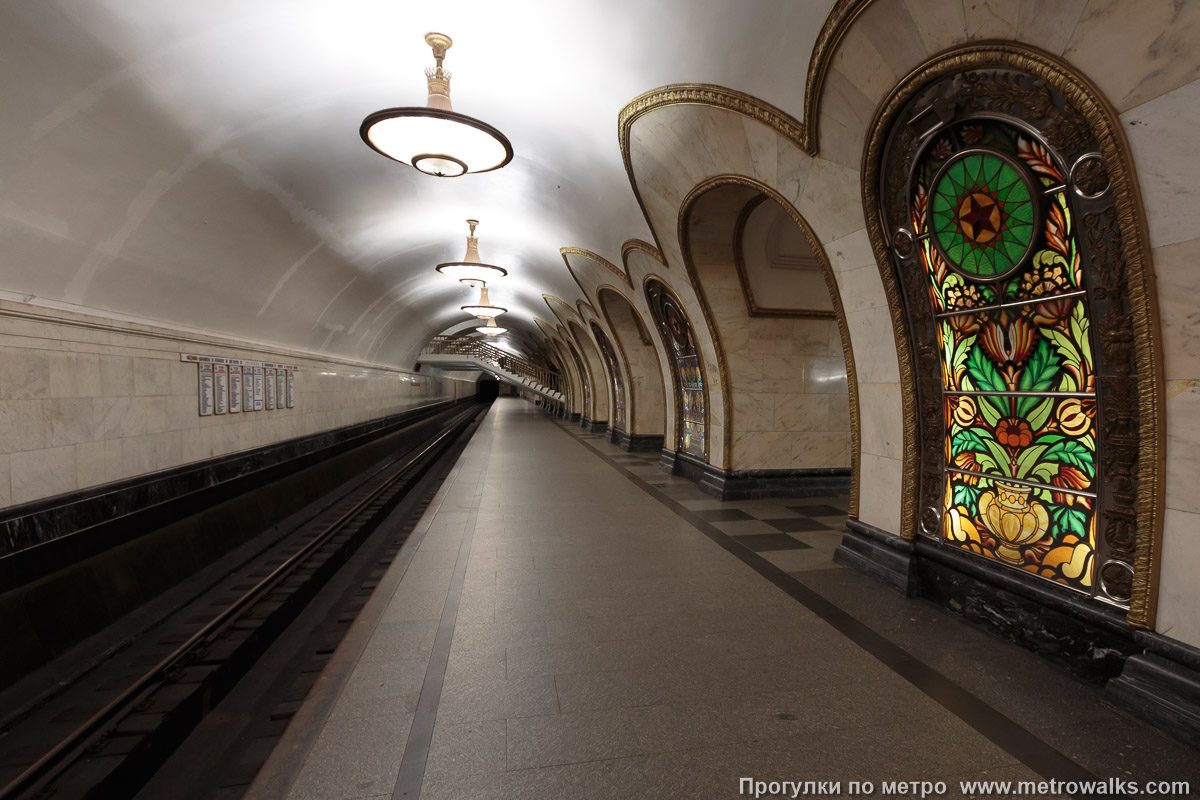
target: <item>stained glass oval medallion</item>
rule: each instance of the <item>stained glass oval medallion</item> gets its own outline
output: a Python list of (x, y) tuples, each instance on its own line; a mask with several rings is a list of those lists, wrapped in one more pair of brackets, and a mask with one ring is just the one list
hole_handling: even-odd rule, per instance
[(928, 224), (935, 245), (945, 260), (953, 269), (974, 280), (991, 281), (1002, 279), (1020, 268), (1035, 246), (1039, 220), (1039, 196), (1032, 178), (1024, 166), (1003, 154), (994, 151), (974, 149), (959, 153), (944, 164), (933, 180), (928, 211)]

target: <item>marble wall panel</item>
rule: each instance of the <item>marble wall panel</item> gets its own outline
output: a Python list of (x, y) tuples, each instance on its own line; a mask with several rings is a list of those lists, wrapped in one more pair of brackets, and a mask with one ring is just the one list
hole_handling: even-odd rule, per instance
[(1200, 377), (1200, 271), (1196, 267), (1200, 262), (1200, 239), (1193, 239), (1153, 250), (1153, 261), (1157, 279), (1157, 289), (1164, 354), (1164, 369), (1166, 378), (1180, 380)]
[[(168, 331), (154, 329), (154, 336), (141, 335), (142, 326), (114, 327), (112, 320), (103, 320), (104, 328), (83, 328), (47, 320), (18, 319), (1, 313), (15, 304), (2, 303), (0, 322), (6, 333), (0, 359), (0, 508), (323, 430), (393, 414), (417, 404), (454, 396), (452, 381), (426, 377), (416, 387), (394, 372), (286, 357), (300, 366), (295, 408), (200, 418), (198, 411), (196, 366), (179, 362), (179, 352), (210, 352), (266, 360), (285, 360), (279, 355), (214, 341), (210, 344), (172, 340)], [(98, 321), (73, 314), (71, 320)]]
[(792, 434), (787, 432), (759, 431), (744, 430), (734, 433), (732, 450), (734, 469), (792, 469)]
[[(915, 22), (903, 0), (875, 0), (862, 12), (855, 25), (883, 58), (892, 72), (898, 76), (906, 75), (926, 57), (927, 50)], [(933, 19), (923, 19), (922, 23), (933, 24), (933, 30), (939, 30), (944, 26)], [(953, 26), (958, 20), (952, 16), (945, 25)]]
[(1016, 34), (1015, 38), (1023, 42), (1033, 44), (1055, 55), (1061, 55), (1067, 46), (1088, 0), (1056, 0), (1049, 2), (1042, 0), (1021, 0)]
[(801, 469), (846, 468), (850, 466), (849, 446), (850, 442), (848, 432), (792, 432), (792, 452), (791, 469)]
[(873, 106), (878, 104), (895, 85), (897, 76), (884, 59), (877, 48), (870, 42), (860, 28), (852, 27), (845, 35), (833, 59), (834, 69), (846, 77)]
[(1016, 33), (1021, 4), (1020, 0), (963, 0), (964, 20), (968, 39), (1012, 39)]
[(1166, 381), (1167, 397), (1166, 408), (1167, 430), (1166, 471), (1166, 507), (1200, 514), (1200, 492), (1196, 492), (1200, 484), (1200, 379)]
[(813, 431), (831, 431), (831, 407), (837, 398), (831, 395), (807, 394), (777, 394), (774, 400), (774, 429), (778, 431), (806, 432)]
[(853, 343), (856, 369), (860, 383), (899, 383), (899, 372), (894, 331), (889, 309), (885, 308), (872, 308), (846, 314), (847, 322)]
[(1167, 508), (1164, 521), (1165, 532), (1160, 563), (1157, 632), (1200, 648), (1200, 617), (1197, 613), (1196, 565), (1200, 563), (1200, 513)]
[[(1197, 128), (1200, 124), (1200, 81), (1193, 82), (1127, 111), (1120, 116), (1133, 154), (1153, 247), (1160, 247), (1196, 238), (1200, 233), (1200, 161), (1195, 154)], [(1192, 8), (1200, 10), (1200, 4), (1190, 4)]]
[(861, 436), (862, 451), (898, 460), (903, 457), (903, 412), (899, 384), (890, 383), (886, 384), (860, 384), (859, 388)]
[[(835, 275), (865, 266), (872, 266), (877, 268), (873, 250), (864, 227), (836, 240), (827, 243), (825, 248), (828, 255)], [(848, 302), (846, 289), (842, 289), (843, 303)]]
[[(966, 26), (966, 17), (962, 0), (946, 0), (942, 2), (930, 2), (930, 0), (906, 0), (906, 8), (921, 40), (925, 53), (931, 54), (948, 48), (967, 39)], [(907, 71), (894, 72), (899, 77), (905, 75)]]
[(735, 387), (732, 393), (734, 418), (736, 425), (735, 431), (770, 431), (775, 430), (775, 395), (768, 392), (753, 392), (741, 391)]
[(1143, 2), (1139, 0), (1089, 0), (1062, 55), (1098, 85), (1116, 109), (1122, 112), (1200, 78), (1200, 62), (1194, 57), (1196, 44), (1200, 36), (1200, 4), (1193, 2)]
[(10, 453), (10, 502), (17, 504), (76, 489), (75, 445), (60, 447)]
[(886, 531), (898, 533), (900, 528), (901, 491), (903, 470), (901, 461), (872, 453), (862, 452), (859, 459), (860, 479), (859, 520)]

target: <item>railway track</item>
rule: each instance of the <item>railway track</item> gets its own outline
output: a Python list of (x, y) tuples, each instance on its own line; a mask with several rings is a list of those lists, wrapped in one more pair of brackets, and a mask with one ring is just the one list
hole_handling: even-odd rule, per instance
[(382, 465), (349, 492), (156, 625), (147, 635), (117, 652), (33, 709), (27, 709), (0, 737), (0, 770), (19, 771), (0, 791), (0, 800), (35, 798), (131, 798), (207, 713), (238, 681), (316, 593), (461, 434), (481, 416), (482, 409), (475, 407), (452, 415), (436, 433), (405, 454)]

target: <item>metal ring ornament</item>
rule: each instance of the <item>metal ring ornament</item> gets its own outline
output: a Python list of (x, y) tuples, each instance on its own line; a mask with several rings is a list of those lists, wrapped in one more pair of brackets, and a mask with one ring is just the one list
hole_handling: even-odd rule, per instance
[(1120, 567), (1127, 571), (1132, 582), (1135, 572), (1133, 566), (1126, 562), (1118, 559), (1110, 559), (1104, 563), (1100, 569), (1095, 572), (1099, 578), (1099, 587), (1107, 598), (1115, 602), (1124, 604), (1129, 602), (1130, 597), (1114, 594), (1108, 587), (1104, 574), (1104, 570), (1109, 567), (1115, 565)]
[[(1111, 177), (1103, 188), (1093, 193), (1087, 193), (1081, 189), (1077, 180), (1077, 173), (1079, 169), (1089, 163), (1098, 163), (1103, 170), (1103, 159), (1099, 152), (1092, 151), (1083, 154), (1077, 158), (1068, 171), (1068, 180), (1074, 193), (1080, 198), (1086, 200), (1095, 200), (1104, 196), (1111, 189)], [(1107, 170), (1104, 174), (1107, 178)]]
[(917, 250), (914, 236), (912, 232), (905, 228), (901, 227), (897, 229), (892, 238), (892, 246), (897, 256), (904, 260), (910, 259), (916, 254)]

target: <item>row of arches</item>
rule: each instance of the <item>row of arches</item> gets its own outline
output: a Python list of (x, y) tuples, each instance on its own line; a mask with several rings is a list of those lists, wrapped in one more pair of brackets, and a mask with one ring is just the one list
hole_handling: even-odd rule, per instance
[[(613, 437), (661, 436), (665, 464), (721, 496), (849, 492), (852, 519), (863, 531), (965, 553), (988, 569), (1050, 584), (1064, 597), (1081, 597), (1119, 610), (1134, 627), (1154, 625), (1164, 509), (1162, 359), (1146, 227), (1131, 157), (1114, 111), (1088, 79), (1048, 53), (1010, 41), (960, 44), (926, 59), (856, 118), (862, 163), (842, 157), (843, 141), (826, 157), (816, 152), (813, 126), (847, 128), (843, 109), (829, 108), (806, 126), (762, 102), (718, 87), (669, 87), (631, 102), (621, 117), (622, 155), (656, 243), (629, 242), (619, 268), (597, 254), (566, 247), (562, 256), (585, 297), (575, 304), (546, 297), (556, 325), (545, 325), (574, 380), (567, 409)], [(704, 153), (680, 152), (678, 129), (703, 130)], [(834, 22), (852, 29), (856, 16)]]

